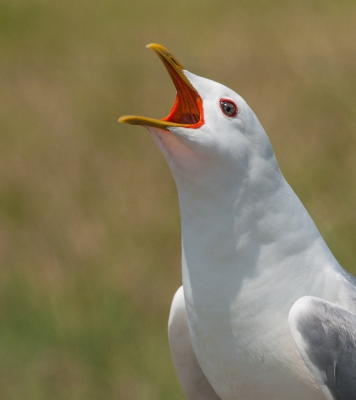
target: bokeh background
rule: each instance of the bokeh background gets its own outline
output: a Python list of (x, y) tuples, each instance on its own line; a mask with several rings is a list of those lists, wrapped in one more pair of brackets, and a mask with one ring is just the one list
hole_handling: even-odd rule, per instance
[(135, 113), (155, 117), (165, 117), (173, 103), (174, 88), (158, 58), (144, 47), (149, 41), (166, 45), (190, 71), (223, 83), (238, 91), (253, 108), (269, 134), (283, 173), (308, 209), (338, 260), (350, 271), (356, 271), (356, 2), (343, 0), (266, 1), (262, 0), (170, 0), (84, 0), (0, 0), (0, 389), (0, 399), (19, 400), (183, 399), (169, 355), (166, 328), (171, 298), (180, 284), (180, 223), (175, 185), (163, 158), (143, 128), (117, 124), (119, 115)]

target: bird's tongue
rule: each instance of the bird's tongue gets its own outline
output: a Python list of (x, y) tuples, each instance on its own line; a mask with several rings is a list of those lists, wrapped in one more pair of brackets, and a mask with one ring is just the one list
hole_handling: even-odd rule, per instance
[(177, 93), (174, 104), (168, 116), (160, 120), (156, 119), (138, 116), (124, 116), (119, 119), (120, 122), (136, 125), (150, 126), (165, 129), (173, 126), (186, 127), (195, 129), (204, 124), (202, 99), (184, 74), (184, 68), (168, 50), (162, 46), (157, 44), (151, 44), (147, 46), (155, 51), (163, 63), (172, 79), (177, 91)]

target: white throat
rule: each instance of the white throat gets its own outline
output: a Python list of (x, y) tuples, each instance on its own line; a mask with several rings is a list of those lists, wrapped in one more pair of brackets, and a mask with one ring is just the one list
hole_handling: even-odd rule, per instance
[[(249, 174), (237, 176), (235, 185), (227, 182), (214, 181), (213, 177), (209, 176), (209, 185), (193, 178), (182, 180), (176, 179), (178, 187), (182, 224), (183, 266), (183, 279), (187, 303), (192, 305), (214, 303), (225, 296), (225, 302), (234, 302), (239, 296), (244, 284), (250, 280), (258, 280), (260, 276), (269, 276), (267, 288), (258, 291), (260, 296), (264, 296), (264, 292), (271, 291), (275, 279), (278, 286), (286, 276), (286, 282), (304, 282), (301, 287), (306, 288), (305, 279), (313, 280), (320, 270), (326, 266), (337, 263), (321, 237), (311, 218), (298, 198), (283, 177), (275, 160), (267, 160), (255, 158), (256, 166), (248, 165)], [(325, 254), (325, 259), (321, 259), (320, 253)], [(316, 251), (316, 247), (322, 248), (322, 252)], [(281, 303), (285, 301), (279, 293)], [(291, 297), (287, 290), (284, 295)], [(190, 184), (195, 185), (193, 191)], [(315, 253), (319, 256), (314, 260)], [(301, 295), (296, 292), (295, 297)]]

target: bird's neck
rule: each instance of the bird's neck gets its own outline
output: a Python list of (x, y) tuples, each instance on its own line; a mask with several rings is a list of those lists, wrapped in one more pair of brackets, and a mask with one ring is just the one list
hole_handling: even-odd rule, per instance
[[(280, 172), (277, 165), (270, 162), (255, 169), (250, 167), (251, 175), (238, 178), (234, 184), (219, 188), (219, 182), (215, 182), (216, 187), (202, 185), (199, 190), (186, 185), (183, 187), (178, 184), (182, 224), (183, 260), (183, 279), (187, 287), (195, 286), (194, 291), (198, 293), (218, 285), (226, 287), (232, 285), (236, 287), (247, 278), (259, 275), (269, 269), (272, 276), (281, 276), (281, 271), (286, 272), (286, 260), (290, 261), (287, 267), (302, 278), (309, 273), (310, 265), (297, 265), (308, 252), (313, 253), (312, 249), (316, 243), (328, 252), (327, 248), (309, 215)], [(311, 265), (315, 264), (311, 259)]]

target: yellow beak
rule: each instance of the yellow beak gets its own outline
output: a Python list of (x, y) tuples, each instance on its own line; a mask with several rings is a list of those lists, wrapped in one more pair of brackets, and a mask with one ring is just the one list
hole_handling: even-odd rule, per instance
[(170, 113), (166, 118), (160, 119), (156, 119), (139, 116), (123, 116), (119, 118), (119, 122), (135, 125), (149, 126), (164, 129), (175, 126), (183, 127), (196, 128), (200, 127), (203, 123), (203, 114), (202, 99), (184, 74), (183, 72), (184, 68), (172, 54), (164, 47), (158, 44), (153, 43), (146, 46), (156, 52), (167, 70), (176, 88), (177, 92), (175, 101)]

